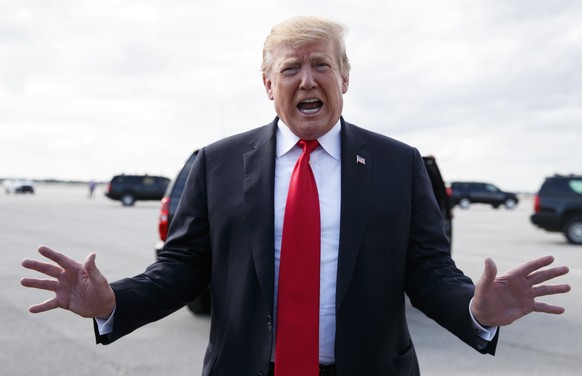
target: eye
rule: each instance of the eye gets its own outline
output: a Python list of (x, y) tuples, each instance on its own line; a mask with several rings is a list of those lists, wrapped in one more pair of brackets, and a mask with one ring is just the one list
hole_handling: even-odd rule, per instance
[(282, 67), (281, 71), (281, 75), (282, 74), (286, 76), (290, 76), (296, 73), (297, 73), (298, 69), (300, 69), (296, 66), (292, 65), (288, 66), (286, 66)]

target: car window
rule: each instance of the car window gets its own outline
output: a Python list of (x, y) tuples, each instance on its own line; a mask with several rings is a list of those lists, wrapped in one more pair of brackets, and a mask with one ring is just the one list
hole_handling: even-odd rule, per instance
[(147, 176), (143, 178), (143, 184), (146, 185), (154, 185), (155, 183), (155, 179), (156, 178)]
[(197, 149), (188, 159), (183, 167), (180, 171), (173, 184), (174, 185), (171, 191), (170, 208), (170, 213), (174, 213), (177, 207), (186, 183), (189, 173), (198, 153)]
[(487, 191), (494, 192), (499, 192), (499, 189), (495, 186), (491, 184), (486, 184), (485, 187)]
[(578, 194), (582, 194), (582, 180), (570, 180), (569, 182), (569, 186), (571, 190)]
[(568, 186), (567, 180), (563, 179), (548, 179), (542, 188), (543, 192), (546, 194), (557, 194), (571, 192), (571, 190)]

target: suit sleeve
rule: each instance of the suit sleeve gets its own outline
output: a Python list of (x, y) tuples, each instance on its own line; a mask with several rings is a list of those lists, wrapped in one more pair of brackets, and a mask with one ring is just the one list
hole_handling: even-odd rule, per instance
[(211, 259), (209, 242), (204, 169), (204, 150), (201, 150), (187, 180), (183, 195), (175, 215), (171, 223), (168, 238), (158, 260), (147, 268), (143, 273), (131, 278), (127, 278), (111, 283), (116, 296), (116, 307), (112, 332), (104, 335), (99, 334), (95, 325), (96, 343), (108, 344), (144, 325), (158, 320), (176, 311), (193, 300), (203, 292), (210, 282)]
[(450, 254), (450, 244), (445, 232), (442, 216), (433, 194), (427, 172), (419, 152), (413, 148), (414, 156), (412, 190), (413, 188), (409, 247), (407, 255), (406, 290), (412, 304), (417, 308), (472, 347), (480, 352), (494, 354), (499, 332), (491, 342), (485, 341), (478, 337), (473, 327), (469, 311), (469, 304), (474, 294), (474, 285), (471, 279), (465, 275), (456, 266)]

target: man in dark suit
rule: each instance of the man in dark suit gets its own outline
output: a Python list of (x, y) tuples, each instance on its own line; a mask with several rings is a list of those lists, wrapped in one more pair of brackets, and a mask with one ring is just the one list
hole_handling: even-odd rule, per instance
[(489, 258), (477, 287), (454, 265), (441, 217), (419, 152), (410, 146), (350, 124), (342, 118), (343, 96), (348, 90), (350, 66), (345, 51), (343, 27), (335, 22), (313, 17), (297, 17), (275, 26), (266, 41), (263, 53), (263, 81), (269, 99), (273, 100), (277, 116), (271, 124), (211, 144), (201, 149), (193, 167), (159, 261), (150, 266), (143, 274), (109, 284), (95, 265), (94, 253), (82, 264), (48, 248), (39, 247), (40, 253), (58, 265), (25, 259), (23, 265), (57, 279), (53, 281), (23, 278), (22, 285), (56, 291), (56, 298), (29, 308), (34, 313), (60, 307), (95, 319), (97, 341), (106, 345), (146, 324), (170, 314), (196, 298), (210, 282), (212, 290), (212, 313), (210, 337), (202, 375), (254, 375), (285, 374), (285, 367), (277, 368), (276, 343), (278, 299), (284, 216), (292, 171), (301, 153), (297, 140), (318, 140), (318, 147), (310, 153), (310, 166), (317, 185), (321, 223), (318, 361), (321, 375), (416, 375), (420, 373), (405, 317), (405, 293), (412, 304), (477, 351), (494, 354), (499, 332), (497, 327), (508, 324), (531, 312), (563, 313), (563, 308), (534, 301), (539, 296), (568, 292), (569, 285), (546, 285), (542, 283), (569, 272), (566, 267), (543, 268), (554, 262), (550, 256), (530, 261), (497, 278), (495, 264)]

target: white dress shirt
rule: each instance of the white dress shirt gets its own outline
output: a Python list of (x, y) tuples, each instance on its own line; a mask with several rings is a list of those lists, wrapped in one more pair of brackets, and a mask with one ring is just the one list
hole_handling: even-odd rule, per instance
[[(321, 364), (334, 364), (335, 320), (335, 300), (339, 239), (341, 196), (340, 125), (339, 121), (328, 133), (318, 139), (320, 146), (313, 151), (310, 156), (310, 165), (315, 177), (320, 204), (321, 230), (320, 294), (319, 323), (319, 359)], [(274, 316), (276, 320), (279, 266), (284, 213), (291, 175), (296, 162), (303, 151), (297, 144), (299, 138), (291, 132), (289, 128), (279, 121), (277, 133), (274, 204), (275, 242), (275, 299)], [(276, 321), (275, 325), (274, 335), (276, 335)]]

